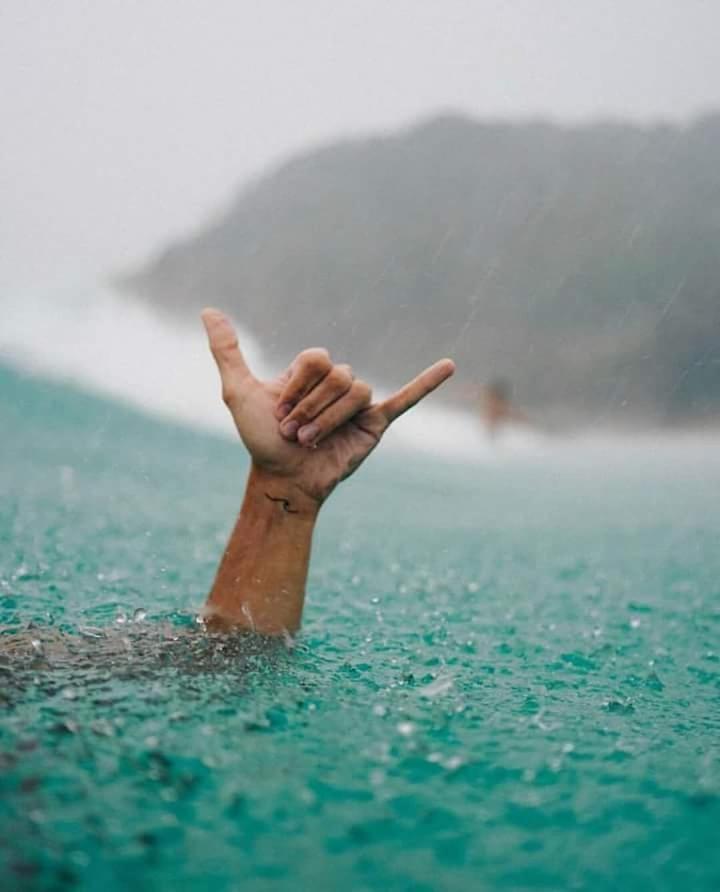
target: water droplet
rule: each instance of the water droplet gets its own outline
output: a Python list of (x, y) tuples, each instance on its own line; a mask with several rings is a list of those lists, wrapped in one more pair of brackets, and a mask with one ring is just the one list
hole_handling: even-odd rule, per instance
[(377, 596), (373, 596), (372, 598), (371, 596), (370, 603), (373, 604), (377, 604), (380, 602), (380, 598)]
[(300, 789), (299, 797), (305, 804), (311, 805), (315, 803), (317, 798), (315, 794), (311, 790), (307, 788)]
[(99, 736), (112, 737), (115, 735), (115, 730), (113, 724), (106, 719), (99, 719), (90, 723), (90, 727), (93, 732)]
[(87, 867), (90, 862), (89, 856), (84, 852), (80, 850), (75, 850), (69, 853), (69, 857), (73, 864), (78, 867), (81, 868)]
[(102, 629), (86, 626), (78, 626), (78, 632), (81, 636), (92, 639), (101, 639), (105, 638), (105, 633)]
[(249, 622), (251, 630), (255, 633), (256, 628), (253, 616), (249, 606), (246, 602), (241, 605), (241, 612)]
[(432, 698), (444, 694), (452, 688), (453, 684), (453, 679), (448, 676), (440, 676), (433, 681), (419, 689), (420, 695), (427, 698)]
[(388, 713), (387, 707), (382, 704), (377, 703), (373, 705), (372, 710), (373, 715), (380, 717), (384, 716)]
[(133, 617), (132, 618), (133, 622), (138, 623), (142, 622), (146, 619), (147, 613), (146, 609), (142, 607), (138, 607), (133, 613)]
[(607, 710), (609, 712), (620, 714), (632, 714), (635, 710), (631, 699), (621, 700), (612, 699), (605, 702), (604, 706)]
[(629, 624), (631, 628), (636, 629), (640, 627), (641, 623), (641, 621), (637, 618), (632, 618)]
[(126, 624), (128, 620), (127, 614), (123, 611), (119, 611), (114, 621), (118, 624)]
[(79, 729), (79, 725), (71, 719), (66, 719), (58, 722), (53, 728), (53, 730), (58, 733), (63, 733), (76, 734)]
[(77, 699), (78, 695), (77, 689), (70, 686), (61, 689), (61, 695), (66, 699), (72, 700)]
[(416, 727), (414, 723), (409, 721), (404, 721), (398, 723), (396, 727), (398, 732), (402, 735), (408, 737), (412, 735), (415, 731)]
[(464, 761), (462, 757), (458, 755), (454, 755), (447, 759), (445, 766), (448, 770), (452, 771), (456, 770), (464, 764)]
[(44, 648), (43, 644), (41, 640), (37, 638), (33, 638), (31, 641), (31, 645), (32, 649), (37, 656), (44, 656)]

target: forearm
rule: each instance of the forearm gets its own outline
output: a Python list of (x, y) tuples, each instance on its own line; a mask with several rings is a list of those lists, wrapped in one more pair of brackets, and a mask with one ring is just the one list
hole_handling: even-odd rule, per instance
[(207, 603), (208, 622), (217, 626), (240, 626), (264, 635), (281, 634), (286, 630), (293, 633), (300, 626), (313, 532), (319, 508), (318, 503), (298, 491), (287, 480), (273, 476), (252, 466), (241, 510), (222, 558)]

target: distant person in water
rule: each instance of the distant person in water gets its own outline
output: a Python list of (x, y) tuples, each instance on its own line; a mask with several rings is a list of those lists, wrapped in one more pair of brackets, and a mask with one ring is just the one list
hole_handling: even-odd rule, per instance
[(529, 420), (523, 412), (515, 408), (512, 403), (512, 385), (505, 379), (499, 378), (491, 381), (483, 388), (480, 396), (481, 404), (481, 417), (490, 436), (494, 437), (501, 429), (509, 424), (528, 424)]
[(207, 309), (201, 314), (220, 374), (223, 397), (252, 461), (241, 510), (223, 555), (204, 612), (210, 628), (243, 628), (267, 635), (293, 633), (300, 626), (313, 532), (320, 508), (337, 484), (354, 472), (376, 446), (391, 423), (447, 380), (454, 373), (454, 364), (449, 358), (438, 361), (383, 402), (373, 402), (369, 384), (355, 378), (349, 366), (333, 362), (325, 349), (313, 348), (302, 351), (279, 378), (263, 382), (254, 377), (242, 356), (235, 331), (227, 318), (219, 310)]

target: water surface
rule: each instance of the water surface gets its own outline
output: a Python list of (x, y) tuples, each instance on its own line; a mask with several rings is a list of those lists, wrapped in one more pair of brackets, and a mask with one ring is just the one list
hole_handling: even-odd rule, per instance
[(72, 390), (3, 370), (0, 374), (0, 624), (2, 628), (0, 754), (0, 884), (7, 889), (351, 889), (356, 890), (716, 889), (720, 883), (720, 548), (720, 462), (716, 455), (672, 449), (584, 462), (564, 459), (471, 464), (379, 453), (325, 507), (315, 542), (305, 626), (293, 649), (207, 636), (195, 621), (242, 494), (245, 467), (239, 448)]

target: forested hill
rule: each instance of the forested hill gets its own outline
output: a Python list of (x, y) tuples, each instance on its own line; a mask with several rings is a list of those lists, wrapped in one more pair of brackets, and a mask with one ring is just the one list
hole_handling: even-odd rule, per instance
[(536, 416), (576, 423), (622, 422), (691, 423), (720, 419), (720, 113), (686, 126), (643, 127), (615, 122), (570, 128), (547, 123), (486, 123), (447, 115), (394, 134), (344, 142), (301, 155), (245, 187), (224, 212), (197, 233), (172, 245), (145, 268), (123, 280), (125, 287), (159, 305), (187, 313), (209, 303), (231, 310), (279, 360), (308, 345), (324, 344), (375, 380), (393, 385), (434, 358), (449, 354), (458, 361), (460, 382), (447, 394), (459, 400), (473, 384), (499, 375), (512, 379), (518, 400)]

